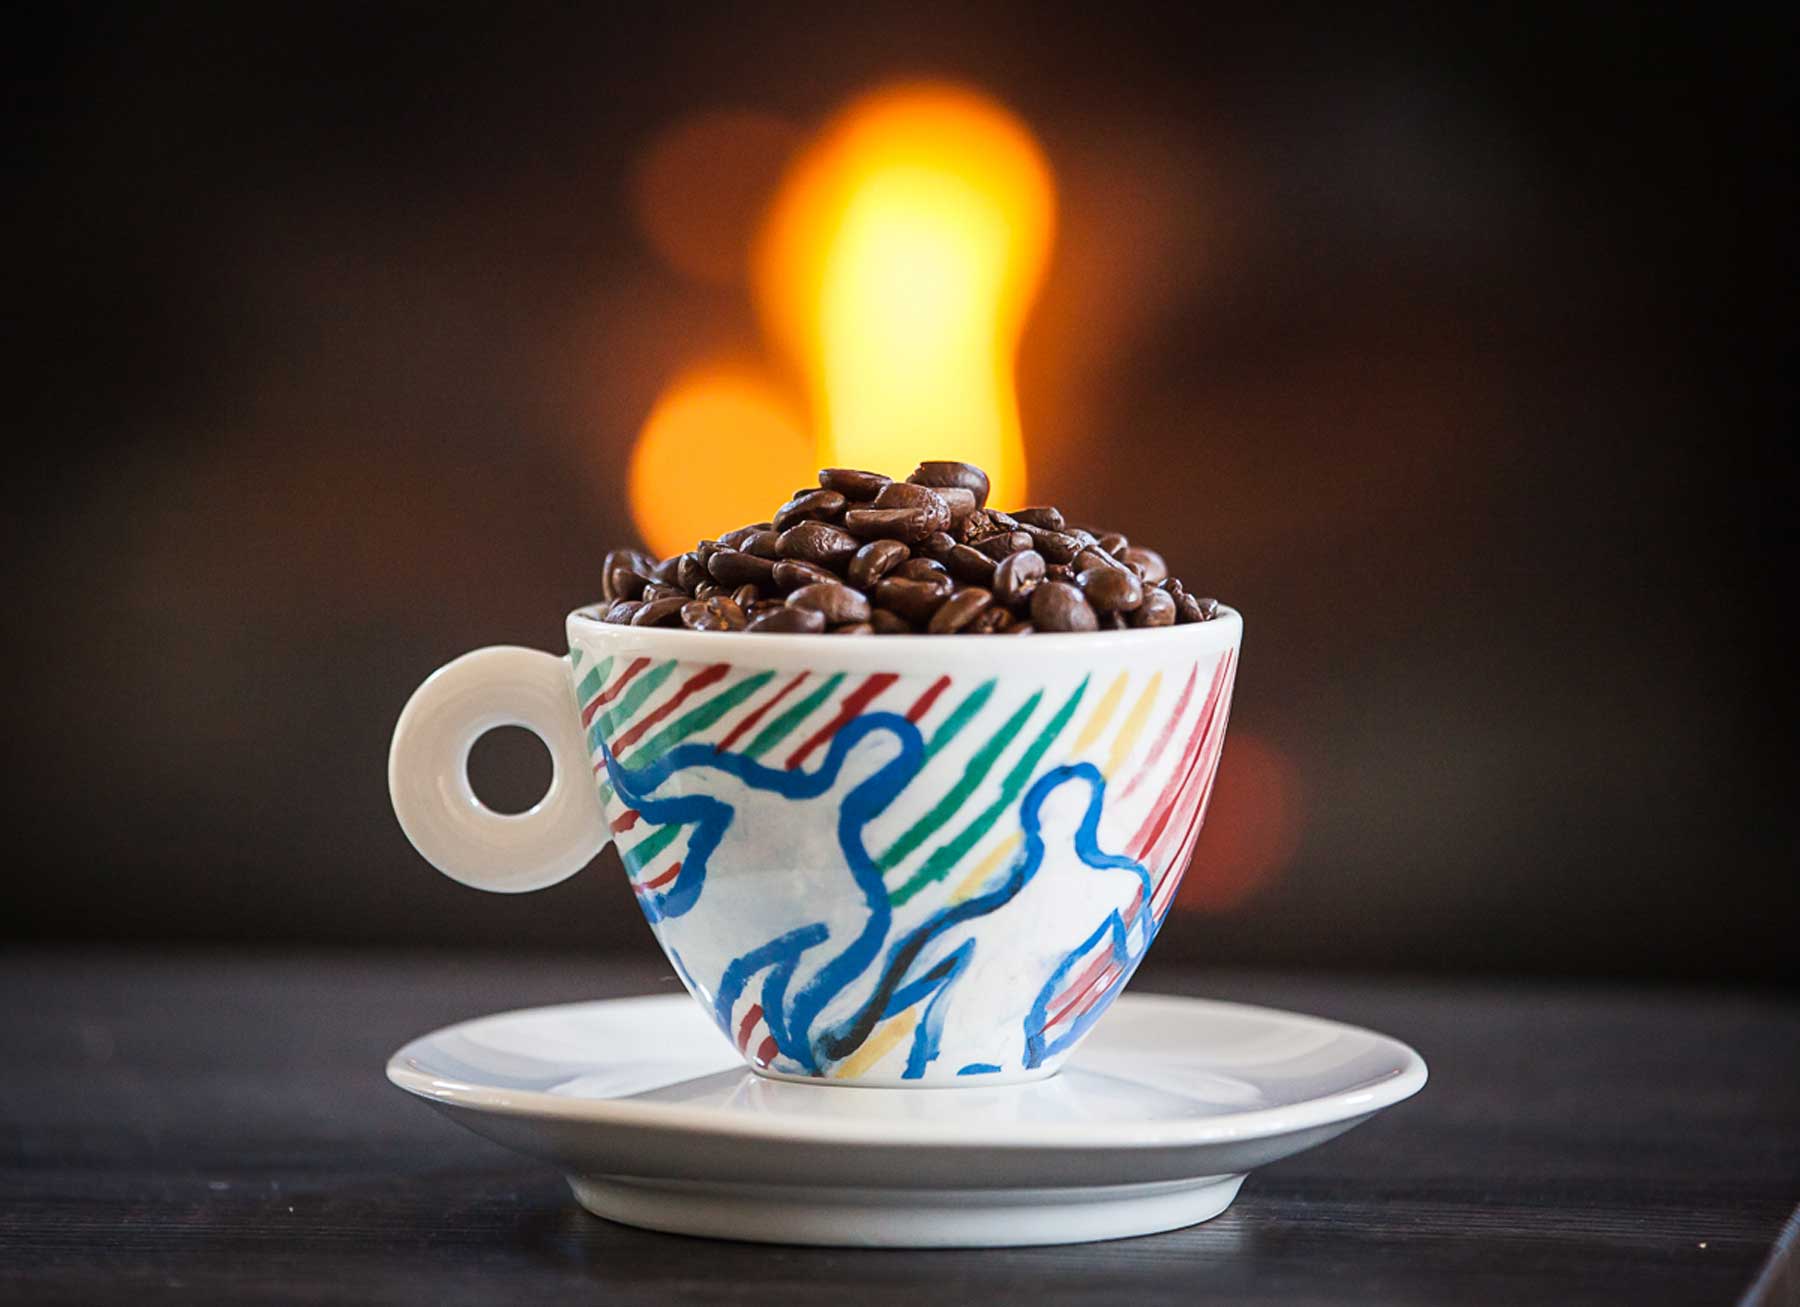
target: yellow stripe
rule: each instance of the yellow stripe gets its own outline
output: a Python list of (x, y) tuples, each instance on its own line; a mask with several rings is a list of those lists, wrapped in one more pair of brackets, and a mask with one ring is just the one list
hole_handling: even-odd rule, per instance
[(1161, 684), (1162, 676), (1160, 670), (1152, 678), (1133, 706), (1113, 743), (1104, 772), (1109, 781), (1116, 776), (1121, 766), (1128, 758), (1147, 722)]
[(952, 891), (947, 902), (951, 904), (958, 903), (969, 897), (1001, 863), (1015, 852), (1023, 840), (1023, 830), (1013, 832), (994, 847)]
[(1072, 754), (1078, 756), (1097, 740), (1105, 729), (1122, 698), (1129, 674), (1122, 671), (1108, 688), (1073, 745)]
[(849, 1078), (861, 1075), (911, 1032), (917, 1020), (918, 1010), (914, 1007), (887, 1021), (850, 1057), (838, 1065), (833, 1072), (834, 1078)]

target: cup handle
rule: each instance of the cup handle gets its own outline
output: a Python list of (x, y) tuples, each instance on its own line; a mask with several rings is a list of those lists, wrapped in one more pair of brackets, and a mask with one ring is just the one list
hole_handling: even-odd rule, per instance
[[(604, 814), (591, 779), (589, 760), (565, 660), (539, 650), (497, 645), (473, 651), (441, 667), (416, 690), (401, 713), (392, 739), (388, 769), (391, 802), (404, 832), (421, 855), (451, 879), (479, 889), (510, 893), (531, 891), (558, 883), (583, 868), (608, 840)], [(521, 725), (538, 735), (551, 754), (553, 773), (547, 792), (535, 806), (519, 814), (499, 814), (483, 804), (470, 785), (466, 766), (472, 745), (488, 730), (505, 725)]]

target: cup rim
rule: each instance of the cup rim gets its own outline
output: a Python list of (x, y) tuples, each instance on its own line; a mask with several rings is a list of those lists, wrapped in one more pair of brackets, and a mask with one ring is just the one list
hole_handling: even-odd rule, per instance
[(598, 638), (613, 648), (687, 660), (740, 664), (774, 662), (843, 669), (897, 670), (903, 664), (938, 670), (964, 666), (991, 667), (1001, 662), (1039, 659), (1092, 661), (1139, 654), (1214, 653), (1239, 646), (1243, 624), (1240, 612), (1224, 605), (1207, 621), (1140, 630), (1042, 633), (1009, 641), (1005, 636), (965, 638), (923, 634), (836, 637), (826, 634), (758, 634), (610, 624), (600, 620), (601, 605), (588, 605), (567, 614), (566, 629), (572, 645), (578, 634)]

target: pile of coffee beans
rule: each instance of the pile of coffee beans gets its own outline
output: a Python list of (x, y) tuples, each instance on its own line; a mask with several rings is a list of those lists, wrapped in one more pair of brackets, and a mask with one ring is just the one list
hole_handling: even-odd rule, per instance
[(642, 626), (684, 626), (695, 630), (847, 634), (1018, 634), (1158, 627), (1210, 620), (1220, 611), (1217, 601), (1191, 595), (1154, 550), (1131, 544), (1125, 535), (1070, 526), (1055, 507), (1032, 507), (1009, 513), (986, 507), (990, 479), (978, 467), (962, 462), (924, 462), (905, 482), (864, 471), (836, 468), (821, 470), (818, 487), (799, 490), (770, 518), (701, 542), (691, 551), (659, 561), (635, 549), (614, 550), (604, 559), (604, 621)]

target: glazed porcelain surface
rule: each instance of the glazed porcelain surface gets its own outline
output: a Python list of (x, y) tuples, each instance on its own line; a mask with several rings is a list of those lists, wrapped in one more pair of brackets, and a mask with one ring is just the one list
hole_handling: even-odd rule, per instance
[[(414, 845), (449, 876), (487, 889), (522, 890), (553, 883), (581, 868), (607, 839), (617, 844), (646, 918), (686, 987), (747, 1063), (767, 1076), (901, 1087), (986, 1085), (1028, 1081), (1054, 1073), (1120, 993), (1166, 918), (1201, 827), (1224, 741), (1242, 624), (1228, 609), (1213, 621), (1156, 630), (1015, 638), (766, 636), (608, 626), (586, 611), (569, 617), (567, 659), (510, 648), (481, 650), (443, 668), (415, 694), (396, 731), (389, 770), (395, 808)], [(513, 818), (484, 809), (466, 781), (467, 750), (485, 729), (512, 722), (537, 730), (551, 748), (556, 776), (539, 807)]]
[(1224, 1210), (1249, 1170), (1329, 1139), (1422, 1087), (1425, 1064), (1409, 1047), (1373, 1032), (1269, 1009), (1163, 996), (1127, 996), (1057, 1076), (1026, 1084), (993, 1084), (942, 1094), (778, 1081), (746, 1073), (729, 1043), (684, 995), (665, 995), (537, 1009), (481, 1018), (416, 1039), (389, 1060), (389, 1078), (475, 1132), (562, 1168), (580, 1202), (599, 1215), (646, 1227), (722, 1237), (801, 1243), (931, 1246), (1055, 1243), (1119, 1237), (1188, 1225)]

